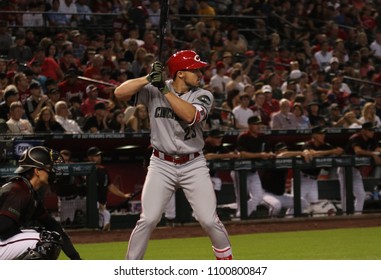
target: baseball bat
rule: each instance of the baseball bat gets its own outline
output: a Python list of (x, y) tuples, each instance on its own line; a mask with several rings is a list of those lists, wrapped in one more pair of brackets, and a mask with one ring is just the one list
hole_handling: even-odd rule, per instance
[(122, 208), (127, 208), (128, 206), (128, 202), (142, 193), (142, 189), (141, 189), (137, 191), (132, 193), (131, 196), (118, 205), (116, 206), (111, 209), (110, 210), (111, 213), (117, 210), (120, 210)]
[(86, 77), (82, 76), (77, 76), (77, 80), (78, 79), (88, 82), (100, 84), (111, 87), (117, 87), (117, 85), (110, 83), (99, 80)]
[(169, 11), (169, 7), (168, 4), (169, 0), (161, 0), (160, 6), (161, 6), (160, 20), (159, 23), (159, 43), (158, 56), (158, 60), (163, 63), (164, 63), (163, 58), (163, 47), (166, 31), (167, 24)]

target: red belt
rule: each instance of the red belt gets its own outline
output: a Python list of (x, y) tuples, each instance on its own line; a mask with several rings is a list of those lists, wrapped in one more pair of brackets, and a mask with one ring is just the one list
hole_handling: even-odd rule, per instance
[(156, 150), (153, 150), (153, 155), (159, 158), (167, 161), (172, 162), (176, 164), (183, 164), (191, 160), (192, 160), (200, 155), (201, 154), (197, 152), (195, 153), (183, 155), (178, 155), (174, 156), (168, 155)]

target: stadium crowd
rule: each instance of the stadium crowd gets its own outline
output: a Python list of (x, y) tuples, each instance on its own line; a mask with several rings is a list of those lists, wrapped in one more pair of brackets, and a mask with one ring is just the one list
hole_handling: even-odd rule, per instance
[[(374, 122), (377, 127), (381, 127), (381, 24), (378, 1), (323, 1), (229, 1), (171, 0), (169, 18), (164, 44), (164, 58), (181, 49), (193, 49), (211, 65), (204, 71), (203, 86), (215, 95), (214, 110), (208, 121), (209, 129), (247, 129), (247, 118), (253, 115), (260, 116), (269, 129), (304, 129), (319, 125), (330, 127), (355, 128), (368, 121)], [(158, 53), (160, 2), (156, 0), (140, 1), (30, 0), (26, 1), (2, 1), (0, 28), (0, 120), (10, 124), (8, 129), (3, 125), (2, 131), (17, 133), (85, 132), (130, 131), (149, 130), (144, 110), (137, 110), (113, 97), (113, 89), (127, 79), (146, 75)]]

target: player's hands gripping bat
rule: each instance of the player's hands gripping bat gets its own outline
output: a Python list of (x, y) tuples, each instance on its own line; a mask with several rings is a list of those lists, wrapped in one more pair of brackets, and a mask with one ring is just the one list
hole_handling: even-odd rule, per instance
[(164, 80), (163, 75), (163, 67), (160, 61), (155, 61), (152, 66), (152, 69), (150, 73), (147, 77), (147, 79), (151, 84), (159, 89), (162, 94), (166, 94), (170, 91), (169, 90)]

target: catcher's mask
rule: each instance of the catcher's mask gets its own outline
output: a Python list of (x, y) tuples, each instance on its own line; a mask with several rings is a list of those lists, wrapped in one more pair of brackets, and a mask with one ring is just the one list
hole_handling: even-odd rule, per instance
[(21, 174), (33, 168), (37, 168), (45, 170), (49, 175), (49, 183), (53, 184), (56, 179), (56, 174), (58, 170), (56, 168), (56, 164), (64, 162), (62, 158), (58, 152), (48, 148), (41, 146), (36, 146), (27, 149), (21, 156), (19, 160), (19, 164), (18, 168), (13, 172), (17, 174)]

